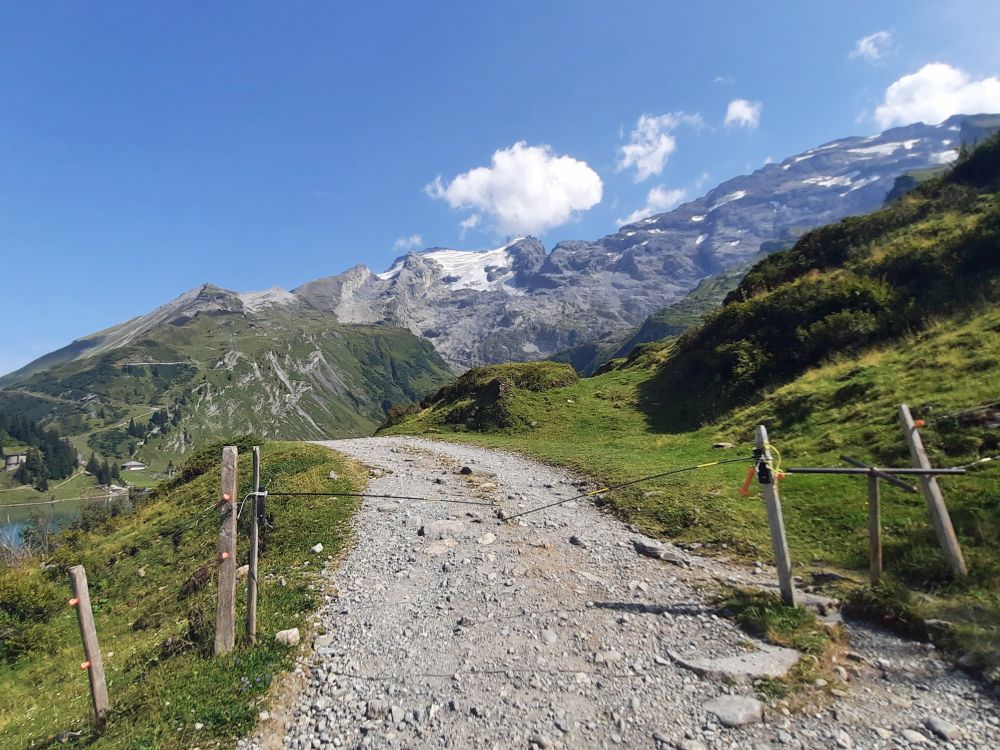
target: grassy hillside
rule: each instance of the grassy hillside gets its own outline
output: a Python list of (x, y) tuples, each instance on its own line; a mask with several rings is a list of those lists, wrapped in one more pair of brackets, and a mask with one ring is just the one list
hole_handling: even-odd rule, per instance
[[(192, 450), (193, 446), (223, 435), (252, 433), (271, 437), (292, 439), (369, 434), (381, 423), (390, 405), (408, 402), (451, 379), (452, 373), (430, 344), (400, 328), (338, 325), (327, 312), (274, 310), (263, 317), (249, 317), (237, 312), (203, 314), (162, 325), (127, 346), (79, 360), (62, 363), (20, 379), (0, 391), (0, 411), (48, 421), (73, 438), (80, 450), (120, 460), (136, 454), (158, 470)], [(180, 423), (156, 430), (147, 441), (131, 439), (124, 429), (130, 419), (146, 421), (154, 410), (180, 407)]]
[[(218, 445), (196, 453), (176, 480), (161, 487), (131, 513), (88, 512), (40, 567), (37, 560), (16, 569), (0, 569), (0, 747), (19, 748), (73, 745), (97, 748), (202, 748), (243, 734), (255, 723), (264, 694), (277, 675), (293, 666), (294, 651), (273, 642), (276, 630), (306, 625), (303, 616), (317, 607), (320, 594), (314, 581), (324, 561), (308, 551), (318, 541), (334, 556), (347, 542), (354, 502), (324, 498), (275, 498), (268, 501), (268, 527), (263, 531), (260, 574), (259, 645), (221, 658), (210, 658), (216, 592), (213, 573), (218, 541)], [(364, 483), (357, 466), (318, 446), (269, 442), (263, 444), (263, 478), (273, 489), (358, 491)], [(104, 652), (113, 714), (102, 737), (91, 737), (89, 693), (86, 676), (78, 667), (82, 657), (75, 612), (66, 603), (70, 593), (66, 568), (77, 563), (86, 565), (98, 634)], [(239, 494), (250, 490), (249, 444), (241, 447)], [(246, 579), (239, 584), (237, 639), (241, 639)], [(242, 515), (237, 562), (243, 565), (248, 548)], [(331, 470), (340, 478), (329, 480)]]
[[(774, 254), (753, 267), (723, 307), (676, 340), (641, 346), (626, 360), (600, 375), (539, 392), (507, 387), (499, 416), (487, 424), (469, 422), (462, 415), (477, 412), (477, 395), (434, 400), (390, 431), (439, 435), (520, 450), (575, 469), (608, 484), (729, 455), (749, 455), (754, 425), (766, 423), (786, 465), (842, 466), (841, 452), (886, 465), (910, 465), (896, 417), (898, 404), (906, 401), (929, 424), (924, 433), (934, 463), (954, 466), (1000, 452), (996, 413), (984, 407), (1000, 401), (1000, 195), (1000, 140), (995, 138), (945, 177), (929, 181), (883, 211), (808, 233), (791, 249)], [(950, 644), (994, 660), (1000, 635), (1000, 462), (993, 462), (963, 477), (940, 480), (972, 573), (966, 581), (950, 580), (920, 496), (884, 488), (885, 562), (889, 580), (877, 597), (918, 632), (922, 620), (932, 616), (955, 623)], [(771, 557), (766, 520), (759, 500), (743, 498), (738, 491), (746, 469), (738, 464), (674, 476), (611, 494), (607, 500), (620, 514), (646, 531), (754, 559)], [(867, 566), (867, 516), (864, 479), (794, 476), (782, 484), (788, 535), (798, 573), (834, 566), (862, 580)], [(720, 441), (736, 443), (733, 452), (712, 449)]]

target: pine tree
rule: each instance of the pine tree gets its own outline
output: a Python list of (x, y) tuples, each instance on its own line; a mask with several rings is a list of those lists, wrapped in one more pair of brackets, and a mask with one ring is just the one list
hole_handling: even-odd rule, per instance
[(92, 452), (86, 464), (85, 469), (88, 473), (96, 477), (100, 467), (98, 462), (94, 453)]
[(110, 473), (110, 477), (117, 480), (121, 481), (120, 468), (119, 463), (115, 462), (111, 464)]
[(97, 477), (98, 484), (105, 485), (109, 485), (111, 482), (111, 471), (107, 459), (104, 459), (98, 470)]
[(14, 473), (13, 477), (16, 482), (20, 484), (32, 484), (32, 479), (31, 475), (27, 469), (25, 464), (22, 463)]

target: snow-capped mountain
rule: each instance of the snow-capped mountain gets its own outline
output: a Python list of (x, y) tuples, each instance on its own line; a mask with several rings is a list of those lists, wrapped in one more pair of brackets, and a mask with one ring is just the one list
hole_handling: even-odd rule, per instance
[(756, 256), (765, 242), (789, 242), (805, 230), (878, 208), (901, 174), (945, 165), (956, 157), (966, 117), (956, 116), (938, 125), (913, 124), (873, 136), (839, 139), (723, 183), (703, 196), (668, 212), (640, 220), (596, 241), (563, 241), (547, 252), (535, 238), (521, 238), (494, 250), (472, 251), (436, 248), (399, 257), (385, 273), (375, 274), (363, 266), (301, 286), (293, 295), (310, 305), (333, 310), (342, 322), (399, 324), (430, 340), (446, 360), (460, 368), (494, 362), (540, 358), (640, 323), (649, 314), (681, 298), (703, 278)]
[(548, 252), (535, 237), (523, 237), (493, 249), (473, 251), (437, 247), (400, 256), (381, 274), (360, 265), (287, 291), (279, 288), (239, 294), (206, 284), (145, 315), (80, 340), (29, 365), (27, 371), (125, 346), (161, 324), (178, 325), (197, 315), (240, 313), (252, 321), (312, 311), (332, 316), (339, 324), (377, 324), (403, 327), (433, 343), (440, 355), (457, 369), (512, 360), (540, 359), (586, 342), (595, 341), (640, 324), (650, 314), (682, 298), (704, 278), (753, 258), (765, 245), (788, 243), (808, 229), (879, 208), (900, 175), (948, 164), (963, 141), (978, 141), (1000, 126), (997, 116), (955, 116), (938, 125), (913, 124), (871, 136), (839, 139), (724, 182), (701, 197), (668, 212), (644, 218), (596, 241), (562, 241)]

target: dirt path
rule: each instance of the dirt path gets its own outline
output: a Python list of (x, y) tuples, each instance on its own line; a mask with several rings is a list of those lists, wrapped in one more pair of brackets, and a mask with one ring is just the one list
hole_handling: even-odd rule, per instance
[[(287, 715), (272, 718), (271, 731), (240, 747), (562, 748), (867, 748), (913, 746), (1000, 748), (1000, 716), (995, 702), (975, 683), (928, 654), (927, 647), (864, 628), (851, 627), (852, 659), (843, 661), (844, 682), (827, 704), (808, 712), (789, 712), (784, 705), (764, 706), (763, 719), (756, 721), (753, 682), (700, 675), (678, 664), (672, 655), (696, 662), (725, 657), (755, 658), (768, 649), (710, 610), (703, 593), (713, 578), (766, 584), (770, 571), (734, 568), (667, 546), (668, 562), (637, 555), (629, 528), (584, 503), (570, 503), (503, 525), (492, 507), (418, 501), (366, 500), (356, 519), (357, 544), (330, 574), (337, 593), (318, 614), (317, 635), (302, 670), (302, 688)], [(510, 513), (579, 493), (572, 476), (523, 458), (479, 448), (404, 438), (372, 438), (324, 443), (374, 468), (368, 492), (494, 502)], [(743, 712), (752, 722), (738, 727), (725, 726), (712, 708), (734, 721)]]

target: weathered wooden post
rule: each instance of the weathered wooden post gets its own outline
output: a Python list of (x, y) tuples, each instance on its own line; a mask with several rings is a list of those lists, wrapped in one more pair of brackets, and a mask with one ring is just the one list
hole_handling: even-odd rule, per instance
[(882, 543), (882, 534), (880, 514), (880, 497), (879, 476), (873, 471), (869, 471), (868, 478), (869, 531), (870, 543), (870, 579), (873, 586), (880, 580), (883, 570)]
[(260, 499), (258, 495), (260, 488), (260, 446), (253, 446), (253, 500), (251, 517), (250, 542), (248, 563), (247, 632), (247, 643), (254, 646), (256, 639), (257, 609), (257, 595), (258, 591), (257, 580), (259, 543), (258, 534)]
[(767, 430), (763, 425), (759, 425), (756, 430), (757, 477), (764, 496), (782, 599), (787, 605), (797, 606), (797, 598), (793, 578), (779, 495), (772, 467)]
[[(921, 485), (929, 513), (940, 545), (947, 563), (953, 574), (959, 578), (968, 575), (967, 567), (936, 477), (932, 474), (920, 475)], [(907, 405), (901, 403), (899, 411), (900, 420), (914, 466), (920, 469), (931, 470), (932, 468), (916, 424)]]
[(85, 660), (80, 666), (88, 672), (96, 725), (99, 731), (104, 726), (109, 709), (109, 702), (105, 674), (94, 622), (85, 568), (80, 565), (69, 568), (73, 597), (69, 603), (76, 607), (85, 656)]
[(220, 497), (221, 521), (218, 568), (218, 599), (214, 651), (216, 655), (229, 653), (234, 647), (235, 635), (234, 627), (235, 613), (237, 504), (236, 500), (238, 451), (235, 446), (224, 446), (222, 454)]

